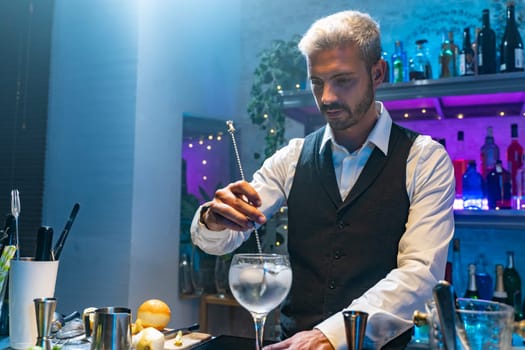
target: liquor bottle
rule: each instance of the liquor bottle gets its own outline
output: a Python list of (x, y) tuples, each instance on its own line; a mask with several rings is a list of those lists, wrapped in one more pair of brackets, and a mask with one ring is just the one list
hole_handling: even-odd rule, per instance
[(500, 72), (505, 72), (524, 71), (524, 49), (523, 42), (517, 27), (515, 20), (515, 9), (514, 2), (510, 1), (507, 6), (506, 15), (506, 26), (501, 44), (500, 55)]
[(472, 159), (468, 164), (467, 170), (463, 176), (462, 183), (463, 208), (467, 210), (479, 210), (483, 209), (483, 199), (484, 201), (483, 184), (484, 184), (483, 179), (481, 175), (476, 169), (476, 162)]
[(474, 58), (473, 56), (474, 74), (477, 75), (478, 75), (478, 50), (477, 37), (478, 37), (481, 30), (481, 28), (477, 27), (475, 29), (475, 33), (474, 38), (471, 45), (472, 47)]
[(493, 296), (493, 289), (494, 287), (492, 278), (487, 271), (486, 267), (487, 263), (486, 258), (483, 254), (479, 254), (475, 277), (476, 279), (476, 283), (480, 299), (491, 300)]
[(476, 268), (475, 264), (469, 264), (468, 267), (468, 275), (469, 277), (468, 282), (468, 286), (464, 295), (464, 298), (477, 299), (479, 299), (479, 295), (477, 287), (475, 275), (476, 275)]
[(517, 193), (516, 194), (513, 198), (513, 208), (519, 210), (525, 210), (525, 167), (521, 166), (517, 171), (515, 179), (514, 178), (516, 185), (517, 189)]
[(452, 272), (453, 266), (452, 262), (448, 261), (447, 260), (445, 268), (445, 272), (444, 279), (452, 285), (453, 285), (453, 274)]
[(480, 151), (482, 164), (481, 165), (481, 173), (484, 179), (485, 179), (490, 171), (496, 167), (496, 161), (500, 159), (499, 147), (495, 144), (493, 135), (493, 131), (492, 127), (487, 127), (487, 134), (485, 138), (485, 142), (482, 146)]
[(448, 261), (447, 260), (445, 268), (445, 272), (444, 279), (452, 285), (453, 285), (453, 266), (452, 262)]
[(180, 258), (179, 267), (179, 291), (181, 295), (191, 295), (193, 292), (193, 286), (191, 276), (191, 268), (188, 256), (183, 253)]
[(405, 81), (406, 77), (405, 76), (405, 58), (403, 50), (403, 46), (401, 41), (395, 41), (395, 50), (393, 54), (391, 59), (392, 63), (392, 80), (391, 78), (392, 83), (396, 83)]
[(470, 31), (469, 27), (465, 27), (463, 34), (463, 44), (459, 54), (459, 76), (465, 76), (474, 75), (475, 71), (474, 66), (474, 53), (472, 49), (470, 35)]
[(458, 72), (457, 61), (459, 53), (459, 49), (458, 45), (455, 44), (453, 31), (449, 31), (448, 34), (448, 39), (451, 51), (452, 51), (453, 57), (453, 65), (452, 76), (458, 76)]
[(390, 82), (390, 64), (388, 58), (388, 54), (385, 50), (383, 53), (382, 51), (382, 58), (385, 62), (386, 66), (383, 82), (388, 83), (386, 82)]
[(522, 299), (521, 298), (521, 280), (520, 276), (518, 272), (515, 268), (514, 253), (513, 251), (507, 251), (507, 265), (503, 272), (503, 280), (504, 288), (507, 293), (507, 304), (514, 307), (515, 311), (515, 316), (516, 320), (521, 320), (523, 317), (521, 306)]
[(487, 176), (486, 185), (487, 183), (487, 197), (489, 209), (511, 209), (511, 187), (510, 174), (507, 170), (503, 168), (501, 160), (498, 160), (494, 169), (491, 170)]
[(428, 57), (426, 46), (428, 40), (424, 39), (416, 40), (416, 53), (414, 57), (409, 61), (409, 80), (417, 80), (432, 79), (432, 73), (430, 61)]
[(464, 158), (465, 152), (464, 135), (464, 131), (457, 131), (457, 138), (456, 151), (453, 160), (454, 174), (456, 182), (456, 198), (462, 198), (462, 192), (463, 176), (467, 169), (468, 161)]
[(452, 275), (451, 282), (453, 286), (456, 291), (461, 291), (466, 290), (467, 286), (466, 287), (465, 268), (463, 265), (461, 260), (460, 241), (457, 237), (453, 239), (452, 256)]
[(504, 268), (502, 264), (497, 264), (496, 267), (496, 288), (493, 295), (492, 300), (498, 302), (503, 303), (507, 303), (507, 299), (508, 297), (507, 293), (504, 288), (503, 275)]
[(456, 65), (455, 60), (455, 55), (454, 50), (456, 49), (452, 47), (450, 41), (444, 37), (443, 38), (441, 48), (439, 56), (439, 68), (440, 66), (439, 78), (444, 78), (451, 77), (455, 76), (455, 69)]
[(512, 195), (515, 196), (517, 195), (517, 184), (516, 177), (518, 169), (522, 168), (523, 162), (523, 148), (520, 144), (518, 140), (518, 124), (511, 124), (511, 142), (507, 149), (507, 153), (508, 169), (511, 175)]
[(489, 74), (496, 73), (496, 37), (495, 32), (491, 29), (490, 24), (490, 14), (488, 9), (484, 9), (482, 13), (482, 28), (477, 38), (477, 60), (478, 74)]

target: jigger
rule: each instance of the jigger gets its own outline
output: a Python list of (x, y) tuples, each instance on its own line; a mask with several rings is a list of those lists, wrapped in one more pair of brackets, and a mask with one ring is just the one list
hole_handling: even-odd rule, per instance
[(53, 316), (56, 308), (56, 298), (38, 298), (34, 299), (35, 310), (36, 316), (37, 330), (38, 338), (37, 336), (36, 346), (40, 346), (44, 350), (52, 350), (52, 346), (51, 341), (49, 337), (50, 335)]
[(361, 350), (363, 344), (366, 328), (368, 313), (360, 311), (344, 310), (343, 313), (348, 350)]

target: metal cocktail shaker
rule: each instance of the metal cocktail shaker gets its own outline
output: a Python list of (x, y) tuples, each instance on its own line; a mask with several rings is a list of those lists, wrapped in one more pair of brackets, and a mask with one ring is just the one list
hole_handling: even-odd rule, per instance
[(349, 350), (361, 350), (363, 344), (366, 328), (368, 313), (360, 311), (345, 310), (343, 313), (347, 341), (347, 345)]
[(38, 336), (37, 338), (36, 345), (41, 347), (44, 350), (52, 350), (52, 345), (51, 341), (49, 337), (50, 335), (53, 316), (56, 308), (56, 298), (35, 298), (34, 301), (36, 317), (37, 328), (37, 332)]
[(91, 350), (130, 350), (132, 345), (131, 326), (131, 311), (129, 308), (119, 307), (106, 307), (96, 309), (94, 316), (94, 324), (91, 333), (92, 341), (91, 346)]

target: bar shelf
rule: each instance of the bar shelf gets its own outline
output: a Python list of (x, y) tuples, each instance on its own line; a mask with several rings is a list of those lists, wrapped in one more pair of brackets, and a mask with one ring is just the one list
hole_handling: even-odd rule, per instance
[[(377, 89), (377, 99), (384, 102), (394, 120), (403, 120), (407, 118), (414, 120), (423, 120), (448, 118), (493, 117), (501, 114), (525, 116), (525, 72), (514, 72), (474, 76), (412, 81), (393, 84), (385, 83)], [(322, 121), (310, 90), (297, 90), (282, 92), (285, 113), (291, 118), (304, 124), (307, 132), (314, 130)]]

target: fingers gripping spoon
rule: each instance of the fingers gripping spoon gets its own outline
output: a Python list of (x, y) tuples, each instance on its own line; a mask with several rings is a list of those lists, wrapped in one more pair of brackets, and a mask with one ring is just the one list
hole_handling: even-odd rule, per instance
[[(232, 119), (225, 122), (227, 123), (228, 128), (228, 132), (230, 133), (234, 150), (237, 163), (240, 172), (241, 178), (245, 182), (245, 178), (241, 162), (235, 137), (234, 132), (235, 134), (235, 130)], [(258, 232), (256, 228), (255, 227), (254, 231), (258, 253), (260, 254), (262, 253), (262, 249)]]

